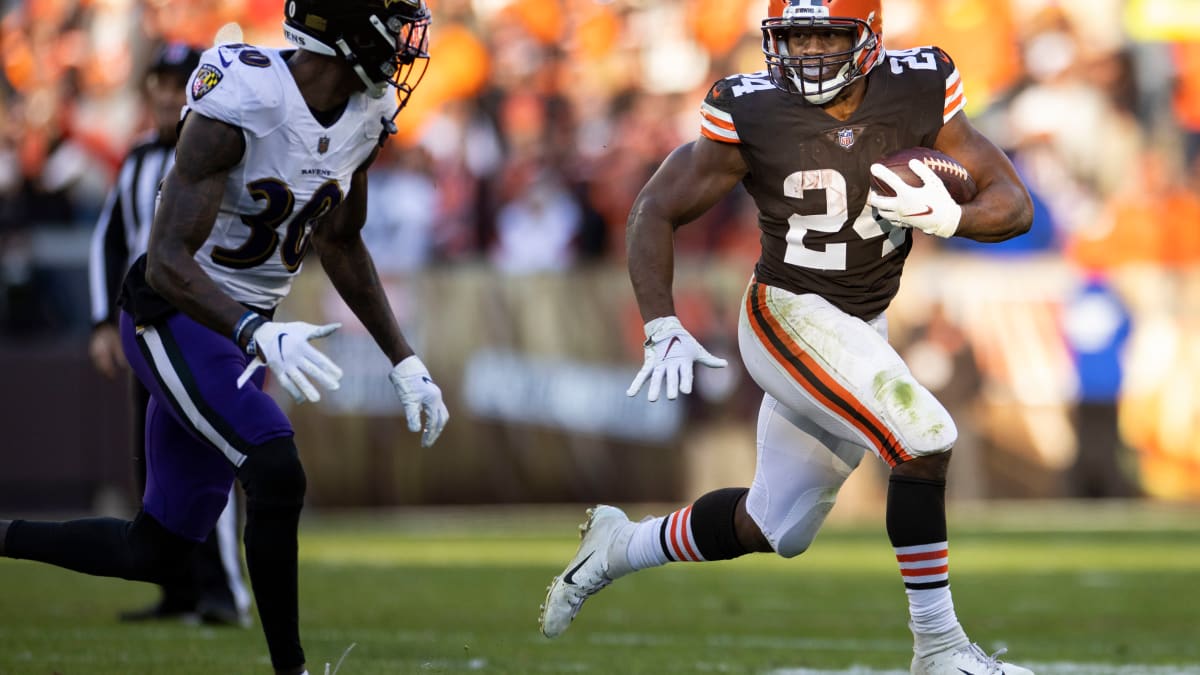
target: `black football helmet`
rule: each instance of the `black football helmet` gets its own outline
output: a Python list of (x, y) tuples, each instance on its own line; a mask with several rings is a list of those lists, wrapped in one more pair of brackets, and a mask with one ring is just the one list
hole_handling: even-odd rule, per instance
[(424, 0), (285, 0), (284, 36), (300, 49), (345, 59), (367, 86), (369, 95), (381, 98), (389, 84), (396, 87), (398, 102), (402, 107), (423, 76), (428, 62), (428, 32), (430, 14)]

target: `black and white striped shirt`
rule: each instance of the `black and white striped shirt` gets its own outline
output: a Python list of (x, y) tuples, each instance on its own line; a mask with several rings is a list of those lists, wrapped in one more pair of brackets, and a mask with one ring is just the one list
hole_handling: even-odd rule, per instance
[(130, 150), (120, 169), (117, 182), (109, 193), (92, 237), (89, 261), (89, 281), (93, 324), (115, 321), (116, 302), (123, 279), (129, 267), (146, 249), (159, 188), (167, 172), (174, 164), (175, 146), (161, 141), (156, 133), (152, 133)]

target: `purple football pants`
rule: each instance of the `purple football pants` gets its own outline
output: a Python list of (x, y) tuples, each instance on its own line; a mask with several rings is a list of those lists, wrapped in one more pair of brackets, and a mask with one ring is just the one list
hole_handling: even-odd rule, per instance
[(120, 329), (124, 352), (134, 372), (151, 394), (145, 425), (146, 461), (146, 486), (142, 507), (169, 531), (198, 542), (206, 539), (224, 509), (236, 471), (252, 448), (270, 440), (294, 434), (290, 423), (273, 399), (261, 390), (266, 372), (263, 368), (240, 390), (235, 383), (249, 359), (232, 340), (179, 313), (150, 325), (136, 326), (128, 313), (121, 312)]

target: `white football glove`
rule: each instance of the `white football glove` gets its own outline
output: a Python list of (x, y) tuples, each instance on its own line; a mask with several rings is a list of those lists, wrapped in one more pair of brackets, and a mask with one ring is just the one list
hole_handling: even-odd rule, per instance
[(320, 394), (309, 380), (309, 376), (327, 390), (337, 390), (343, 373), (340, 367), (310, 344), (310, 340), (328, 336), (341, 327), (340, 322), (318, 326), (304, 322), (273, 322), (267, 321), (257, 328), (251, 338), (256, 356), (247, 366), (237, 381), (237, 388), (242, 388), (259, 367), (268, 366), (281, 385), (297, 403), (320, 401)]
[(920, 160), (911, 159), (908, 166), (923, 182), (923, 186), (915, 187), (908, 184), (893, 171), (881, 164), (872, 164), (870, 168), (872, 174), (890, 187), (897, 195), (893, 197), (884, 197), (871, 189), (866, 203), (879, 211), (880, 216), (902, 227), (913, 227), (936, 236), (948, 238), (956, 232), (962, 216), (962, 208), (954, 200), (939, 177)]
[(422, 430), (422, 411), (425, 416), (425, 424), (421, 442), (423, 448), (432, 446), (442, 431), (449, 417), (440, 388), (433, 382), (427, 369), (418, 357), (414, 355), (403, 360), (390, 371), (389, 377), (404, 408), (409, 429), (414, 432)]
[(645, 325), (644, 364), (626, 393), (631, 397), (637, 395), (646, 381), (650, 380), (648, 400), (652, 402), (658, 400), (664, 377), (667, 385), (667, 399), (675, 400), (680, 391), (688, 395), (692, 391), (694, 362), (712, 368), (724, 368), (728, 361), (713, 356), (692, 337), (675, 316), (655, 318)]

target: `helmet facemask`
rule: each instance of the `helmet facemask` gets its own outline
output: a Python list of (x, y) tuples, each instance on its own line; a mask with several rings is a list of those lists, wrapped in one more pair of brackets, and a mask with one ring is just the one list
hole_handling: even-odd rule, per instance
[[(882, 50), (879, 37), (865, 20), (849, 17), (802, 17), (788, 16), (786, 12), (784, 16), (767, 18), (762, 23), (762, 48), (772, 83), (778, 88), (788, 92), (802, 94), (810, 104), (822, 105), (834, 99), (846, 86), (865, 75), (880, 61), (879, 56)], [(843, 30), (853, 34), (851, 48), (843, 51), (811, 55), (789, 54), (788, 35), (797, 30), (813, 30), (820, 31)]]
[(428, 62), (428, 30), (430, 23), (428, 11), (421, 5), (422, 15), (413, 20), (398, 13), (383, 18), (378, 14), (371, 14), (335, 43), (337, 49), (367, 86), (367, 93), (376, 99), (384, 95), (389, 84), (396, 88), (398, 101), (401, 108), (424, 75)]

